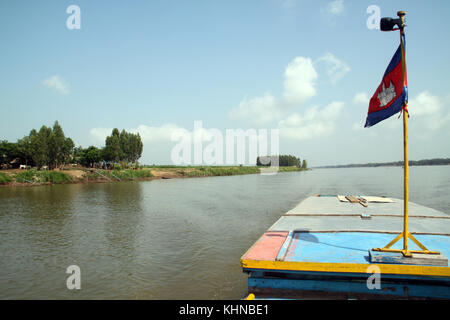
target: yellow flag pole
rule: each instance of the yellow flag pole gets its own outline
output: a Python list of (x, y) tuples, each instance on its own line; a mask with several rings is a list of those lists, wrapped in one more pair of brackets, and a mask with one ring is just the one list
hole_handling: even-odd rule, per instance
[[(403, 254), (406, 256), (410, 256), (408, 248), (408, 237), (409, 233), (408, 228), (408, 215), (409, 193), (409, 174), (408, 139), (408, 116), (406, 107), (408, 106), (406, 101), (403, 110), (403, 132), (404, 142), (403, 140), (404, 148), (404, 215), (403, 238)], [(402, 85), (406, 84), (405, 83), (405, 49), (403, 41), (404, 25), (404, 17), (406, 13), (405, 11), (398, 11), (397, 14), (401, 20), (400, 34), (401, 52), (402, 81)]]
[[(404, 159), (404, 219), (403, 232), (401, 233), (387, 245), (382, 248), (373, 248), (374, 251), (391, 252), (400, 252), (406, 257), (411, 257), (413, 253), (440, 254), (440, 252), (429, 250), (415, 238), (411, 234), (408, 229), (409, 225), (408, 213), (409, 195), (409, 170), (408, 147), (408, 118), (407, 103), (406, 100), (402, 110), (403, 115)], [(404, 30), (404, 17), (407, 13), (404, 11), (398, 11), (397, 14), (401, 21), (400, 32), (401, 56), (402, 78), (402, 85), (405, 85), (406, 68), (405, 57), (405, 48), (403, 40)], [(403, 250), (395, 249), (390, 249), (391, 246), (401, 239), (403, 237)], [(409, 250), (408, 245), (408, 239), (411, 239), (421, 250)]]

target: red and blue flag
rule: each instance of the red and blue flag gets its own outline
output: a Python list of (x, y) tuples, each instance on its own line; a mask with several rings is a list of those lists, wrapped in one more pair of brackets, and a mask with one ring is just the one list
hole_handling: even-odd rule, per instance
[[(402, 54), (404, 54), (404, 49), (403, 51), (401, 43), (390, 62), (384, 74), (381, 82), (370, 100), (368, 114), (366, 120), (365, 127), (370, 127), (387, 118), (399, 112), (403, 109), (407, 102), (408, 97), (407, 92), (407, 88), (406, 65), (404, 69), (404, 77), (402, 73)], [(403, 47), (405, 43), (404, 35), (402, 35)]]

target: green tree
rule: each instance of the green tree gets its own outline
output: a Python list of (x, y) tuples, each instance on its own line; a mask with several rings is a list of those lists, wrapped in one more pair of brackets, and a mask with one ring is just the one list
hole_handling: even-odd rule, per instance
[(0, 141), (0, 163), (2, 163), (9, 164), (12, 160), (21, 156), (17, 143), (13, 143), (6, 141), (8, 140), (2, 140), (4, 141)]
[(143, 149), (143, 144), (140, 135), (138, 134), (129, 133), (124, 130), (120, 132), (116, 127), (110, 136), (106, 137), (105, 143), (105, 147), (103, 151), (103, 156), (105, 160), (118, 162), (120, 161), (131, 162), (135, 162), (141, 157)]
[(101, 150), (94, 146), (91, 146), (86, 149), (82, 149), (79, 153), (79, 161), (83, 166), (88, 167), (93, 167), (96, 162), (100, 162), (102, 159), (102, 154)]
[(66, 138), (64, 142), (62, 153), (63, 157), (63, 162), (65, 163), (73, 159), (73, 154), (75, 146), (75, 145), (72, 139), (70, 138)]
[(45, 165), (49, 166), (49, 168), (53, 168), (64, 163), (73, 156), (74, 143), (71, 138), (66, 138), (62, 128), (56, 120), (52, 128), (43, 125), (39, 131), (32, 129), (29, 134), (21, 139), (18, 139), (16, 143), (10, 143), (7, 141), (0, 141), (0, 163), (10, 163), (14, 158), (19, 158), (21, 162), (30, 165), (35, 165), (39, 168)]
[(32, 161), (31, 144), (31, 140), (29, 136), (25, 136), (17, 141), (17, 145), (21, 159), (26, 165), (30, 165), (34, 164), (33, 159)]
[(34, 162), (38, 168), (40, 168), (45, 165), (49, 165), (50, 161), (49, 151), (50, 139), (52, 133), (52, 129), (47, 127), (44, 124), (38, 132), (33, 129), (30, 133), (31, 151), (31, 155)]
[(278, 162), (279, 167), (280, 166), (293, 166), (300, 167), (300, 158), (290, 155), (280, 155), (276, 156), (271, 156), (257, 157), (257, 165), (260, 166), (267, 166), (274, 165)]
[(302, 161), (302, 165), (301, 168), (303, 169), (307, 169), (307, 162), (305, 159)]
[(117, 162), (121, 160), (121, 153), (120, 138), (120, 134), (118, 128), (114, 128), (111, 135), (106, 137), (105, 144), (104, 152), (103, 153), (105, 160)]
[(128, 141), (128, 150), (127, 161), (134, 163), (136, 163), (139, 158), (141, 157), (143, 149), (143, 144), (141, 138), (139, 134), (129, 134)]
[(82, 153), (84, 149), (80, 146), (73, 148), (73, 154), (72, 152), (73, 161), (74, 163), (78, 163), (81, 164), (81, 160), (80, 159), (82, 155)]
[(66, 139), (62, 128), (56, 120), (55, 122), (48, 141), (48, 161), (52, 169), (64, 163), (65, 157), (65, 141)]
[(120, 161), (128, 161), (128, 157), (130, 153), (130, 134), (123, 129), (120, 133), (119, 137), (120, 151)]

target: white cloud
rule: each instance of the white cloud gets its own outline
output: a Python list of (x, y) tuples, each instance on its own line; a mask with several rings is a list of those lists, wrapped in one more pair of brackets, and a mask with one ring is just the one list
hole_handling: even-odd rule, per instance
[(69, 87), (67, 83), (61, 78), (57, 75), (53, 75), (42, 82), (42, 84), (49, 88), (53, 89), (57, 91), (62, 94), (68, 94), (69, 92)]
[(433, 95), (429, 91), (424, 91), (414, 98), (409, 100), (408, 105), (408, 109), (410, 116), (412, 125), (416, 124), (423, 127), (426, 129), (433, 131), (443, 127), (446, 123), (450, 122), (450, 113), (446, 113), (444, 109), (444, 104), (441, 99), (437, 96)]
[(106, 137), (112, 133), (113, 128), (92, 128), (89, 132), (93, 142), (96, 145), (100, 145), (104, 144)]
[(282, 99), (277, 99), (272, 95), (268, 93), (262, 96), (249, 99), (246, 98), (240, 102), (239, 106), (232, 109), (229, 113), (230, 119), (244, 119), (256, 125), (261, 125), (281, 119), (289, 108), (295, 106), (299, 106), (317, 94), (315, 86), (318, 75), (310, 58), (301, 57), (297, 57), (289, 63), (284, 72), (284, 90)]
[(408, 104), (408, 109), (412, 115), (417, 116), (427, 116), (435, 114), (442, 110), (442, 104), (438, 96), (434, 96), (427, 91), (423, 91), (415, 98), (410, 100)]
[(344, 102), (332, 102), (324, 108), (320, 109), (316, 106), (310, 108), (302, 115), (298, 113), (295, 113), (280, 121), (279, 120), (280, 135), (285, 138), (299, 140), (303, 140), (330, 135), (334, 130), (336, 121), (341, 111), (344, 106)]
[(288, 64), (284, 74), (285, 78), (284, 83), (284, 99), (289, 103), (301, 104), (317, 94), (315, 86), (318, 75), (310, 58), (301, 57), (297, 57)]
[(369, 100), (370, 100), (368, 96), (365, 92), (361, 92), (356, 94), (353, 99), (353, 103), (359, 105), (369, 105)]
[(134, 129), (128, 129), (127, 131), (134, 133), (139, 133), (139, 134), (144, 142), (163, 141), (171, 141), (172, 133), (176, 130), (180, 129), (180, 127), (174, 124), (169, 123), (158, 127), (154, 127), (145, 125), (140, 125)]
[(333, 15), (339, 15), (343, 13), (344, 9), (344, 1), (342, 0), (333, 0), (335, 1), (331, 1), (327, 6), (327, 12)]
[(321, 57), (317, 59), (317, 62), (323, 62), (326, 64), (327, 70), (327, 74), (330, 79), (330, 81), (334, 84), (339, 80), (345, 76), (350, 70), (350, 68), (346, 63), (339, 59), (331, 53), (327, 53)]
[(279, 119), (282, 115), (282, 111), (280, 109), (279, 102), (270, 94), (267, 93), (263, 96), (250, 99), (245, 98), (239, 105), (238, 107), (231, 110), (229, 114), (231, 119), (248, 119), (252, 123), (257, 125), (261, 125), (270, 122), (270, 121)]
[[(287, 66), (284, 73), (284, 81), (283, 96), (280, 100), (268, 93), (262, 96), (249, 99), (246, 98), (240, 102), (239, 106), (232, 109), (229, 113), (230, 119), (244, 119), (256, 125), (262, 125), (270, 122), (279, 120), (286, 115), (287, 111), (293, 107), (301, 106), (313, 97), (317, 95), (316, 82), (318, 78), (318, 74), (314, 66), (312, 59), (300, 56), (292, 60)], [(350, 70), (347, 64), (339, 59), (331, 53), (327, 53), (315, 62), (325, 62), (327, 73), (332, 83), (334, 83), (346, 75)], [(321, 123), (314, 128), (318, 129)], [(331, 108), (335, 105), (331, 104)], [(311, 108), (308, 112), (312, 112)], [(296, 119), (293, 116), (292, 120)]]

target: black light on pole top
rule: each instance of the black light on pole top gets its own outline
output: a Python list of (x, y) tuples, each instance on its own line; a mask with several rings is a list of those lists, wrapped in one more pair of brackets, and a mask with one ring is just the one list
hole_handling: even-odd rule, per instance
[[(380, 23), (380, 30), (383, 31), (392, 31), (401, 29), (405, 26), (404, 23), (404, 17), (406, 13), (406, 11), (398, 11), (397, 14), (399, 18), (397, 19), (391, 18), (389, 17), (381, 18)], [(396, 26), (399, 28), (394, 29), (394, 26)]]

